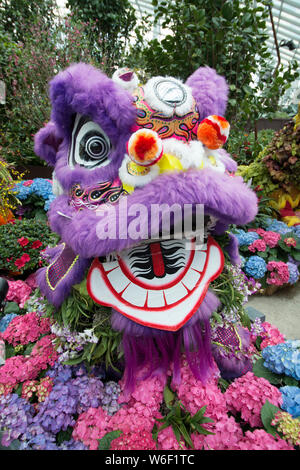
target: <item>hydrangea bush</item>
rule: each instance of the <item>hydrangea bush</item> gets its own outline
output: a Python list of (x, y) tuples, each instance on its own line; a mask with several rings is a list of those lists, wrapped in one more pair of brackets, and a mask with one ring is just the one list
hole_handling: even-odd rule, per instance
[(298, 281), (300, 276), (298, 267), (300, 260), (300, 240), (297, 226), (293, 227), (289, 227), (282, 222), (268, 218), (264, 222), (264, 228), (260, 227), (244, 229), (237, 229), (233, 231), (237, 238), (242, 260), (242, 268), (246, 275), (252, 277), (260, 282), (263, 288), (270, 286), (274, 286), (293, 285)]

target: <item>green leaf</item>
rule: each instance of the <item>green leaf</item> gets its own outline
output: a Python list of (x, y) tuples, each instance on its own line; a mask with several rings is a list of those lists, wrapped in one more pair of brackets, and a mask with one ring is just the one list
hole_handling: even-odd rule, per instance
[(5, 304), (4, 311), (4, 315), (12, 313), (18, 314), (20, 310), (18, 304), (15, 302), (8, 302)]
[(253, 372), (256, 377), (262, 377), (269, 381), (272, 385), (277, 385), (281, 383), (281, 377), (275, 374), (270, 371), (263, 365), (264, 359), (259, 359), (254, 363), (253, 368)]
[(262, 408), (261, 409), (261, 419), (265, 429), (267, 432), (275, 437), (276, 435), (276, 429), (275, 427), (271, 425), (271, 421), (275, 418), (276, 413), (281, 410), (276, 406), (271, 403), (267, 400), (266, 401)]
[(98, 449), (99, 450), (110, 450), (110, 447), (113, 440), (119, 437), (123, 434), (123, 432), (119, 430), (114, 431), (110, 432), (109, 432), (102, 437), (103, 438), (99, 440)]
[(292, 377), (284, 376), (282, 380), (283, 381), (285, 385), (290, 386), (294, 386), (298, 387), (299, 386), (299, 382), (294, 378)]
[(168, 409), (171, 409), (175, 399), (175, 395), (170, 389), (167, 385), (166, 385), (163, 392), (164, 396), (164, 400), (166, 405)]
[(63, 364), (66, 365), (76, 365), (82, 362), (83, 362), (84, 358), (83, 360), (83, 355), (82, 355), (78, 357), (76, 357), (67, 361), (64, 361)]

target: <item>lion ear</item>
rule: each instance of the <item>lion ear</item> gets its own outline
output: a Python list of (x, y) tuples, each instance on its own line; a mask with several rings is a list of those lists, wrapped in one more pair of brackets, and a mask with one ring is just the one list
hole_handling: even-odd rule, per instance
[(193, 95), (197, 103), (200, 116), (200, 121), (206, 117), (213, 114), (224, 116), (227, 104), (228, 94), (228, 86), (224, 77), (218, 74), (214, 69), (207, 67), (200, 67), (187, 79), (186, 83), (192, 90)]
[(37, 133), (34, 138), (34, 150), (37, 155), (41, 158), (45, 160), (49, 165), (55, 166), (56, 161), (56, 157), (59, 146), (63, 139), (59, 137), (57, 128), (54, 122), (49, 121), (46, 126), (40, 129)]

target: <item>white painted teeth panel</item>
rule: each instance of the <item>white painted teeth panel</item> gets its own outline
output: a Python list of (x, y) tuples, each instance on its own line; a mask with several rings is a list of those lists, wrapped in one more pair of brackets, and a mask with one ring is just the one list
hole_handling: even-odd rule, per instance
[(165, 301), (163, 293), (163, 291), (157, 290), (148, 290), (148, 294), (147, 307), (150, 308), (156, 308), (161, 307), (161, 308), (165, 306)]
[(117, 268), (107, 274), (107, 277), (111, 284), (114, 290), (118, 293), (122, 292), (131, 282), (122, 272), (120, 267)]
[(187, 289), (186, 289), (181, 282), (176, 285), (168, 289), (165, 289), (164, 292), (167, 304), (170, 305), (178, 301), (183, 299), (188, 293)]
[(136, 285), (132, 283), (125, 289), (125, 290), (122, 294), (122, 299), (123, 299), (133, 305), (137, 306), (142, 307), (145, 305), (147, 296), (147, 290)]
[(197, 272), (192, 269), (189, 269), (189, 270), (183, 278), (182, 281), (183, 285), (187, 287), (187, 289), (192, 290), (195, 286), (200, 277), (200, 273)]
[(194, 258), (190, 267), (191, 270), (191, 268), (201, 272), (203, 271), (205, 265), (207, 253), (205, 250), (205, 252), (196, 250)]

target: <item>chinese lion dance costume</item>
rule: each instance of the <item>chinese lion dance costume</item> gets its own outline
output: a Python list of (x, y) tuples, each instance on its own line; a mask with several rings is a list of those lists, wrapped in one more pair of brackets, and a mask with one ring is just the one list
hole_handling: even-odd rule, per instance
[[(92, 66), (80, 63), (71, 66), (54, 77), (50, 84), (50, 95), (52, 106), (51, 120), (35, 135), (35, 152), (54, 168), (53, 183), (57, 196), (48, 213), (51, 228), (60, 235), (62, 243), (48, 251), (49, 265), (39, 270), (37, 276), (40, 289), (55, 307), (59, 307), (74, 285), (82, 281), (87, 274), (87, 291), (96, 303), (111, 307), (111, 328), (122, 332), (122, 346), (124, 351), (126, 384), (130, 387), (134, 384), (137, 371), (146, 368), (149, 373), (165, 373), (172, 364), (174, 381), (180, 381), (180, 355), (184, 350), (191, 370), (198, 379), (206, 381), (213, 369), (210, 339), (210, 316), (219, 307), (219, 301), (208, 285), (222, 272), (225, 256), (213, 236), (225, 234), (230, 224), (244, 225), (255, 217), (257, 210), (256, 196), (239, 176), (235, 176), (236, 164), (222, 147), (228, 137), (229, 125), (224, 117), (227, 101), (228, 87), (224, 78), (208, 67), (200, 67), (184, 82), (172, 77), (153, 77), (144, 86), (138, 86), (135, 74), (127, 69), (121, 70), (111, 78)], [(174, 204), (178, 207), (204, 205), (204, 242), (201, 249), (187, 249), (185, 237), (162, 237), (164, 209)], [(239, 260), (237, 243), (231, 235), (227, 249), (233, 263)], [(136, 207), (147, 208), (139, 216), (139, 229), (122, 236), (125, 228), (136, 223)], [(149, 216), (153, 204), (162, 208), (155, 220)], [(107, 237), (98, 236), (105, 229)]]

